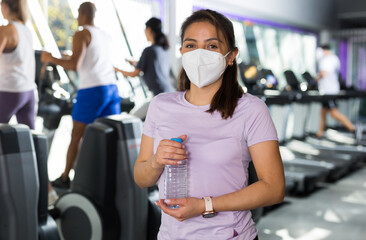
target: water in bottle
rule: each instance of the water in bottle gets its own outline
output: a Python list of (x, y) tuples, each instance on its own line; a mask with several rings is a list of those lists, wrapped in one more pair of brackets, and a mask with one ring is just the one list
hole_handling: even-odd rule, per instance
[[(178, 165), (165, 165), (165, 199), (179, 198), (183, 198), (187, 197), (187, 160), (182, 160), (182, 163)], [(179, 205), (168, 205), (169, 208), (173, 208), (174, 209), (179, 208)], [(182, 139), (178, 138), (173, 138), (170, 140), (173, 140), (182, 143)]]

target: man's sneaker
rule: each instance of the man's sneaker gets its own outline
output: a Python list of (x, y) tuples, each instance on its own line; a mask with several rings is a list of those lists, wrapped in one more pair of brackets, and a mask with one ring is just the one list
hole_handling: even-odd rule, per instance
[(69, 176), (66, 180), (61, 177), (63, 176), (60, 176), (60, 177), (53, 181), (52, 184), (53, 187), (62, 188), (66, 189), (70, 188), (70, 181), (71, 183)]
[(53, 190), (49, 192), (48, 195), (48, 206), (50, 206), (54, 205), (54, 204), (58, 198), (58, 196), (56, 192), (54, 191), (56, 190), (51, 189)]
[(361, 143), (363, 135), (364, 127), (362, 124), (357, 124), (356, 126), (355, 133), (355, 137), (358, 144)]

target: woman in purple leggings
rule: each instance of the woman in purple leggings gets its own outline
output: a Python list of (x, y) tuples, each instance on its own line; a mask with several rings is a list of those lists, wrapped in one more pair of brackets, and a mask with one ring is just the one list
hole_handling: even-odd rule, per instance
[(1, 0), (1, 9), (3, 16), (10, 22), (5, 26), (0, 26), (0, 123), (8, 123), (11, 117), (15, 115), (17, 119), (18, 123), (26, 124), (32, 129), (34, 129), (36, 112), (35, 87), (36, 89), (35, 78), (35, 58), (31, 32), (25, 25), (27, 14), (27, 4), (26, 0)]

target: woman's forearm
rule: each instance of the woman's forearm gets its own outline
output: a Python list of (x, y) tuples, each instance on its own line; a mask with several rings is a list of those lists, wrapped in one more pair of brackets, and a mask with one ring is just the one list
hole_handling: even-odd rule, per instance
[(218, 212), (223, 211), (234, 211), (249, 210), (257, 208), (271, 205), (279, 203), (283, 201), (285, 189), (283, 184), (270, 184), (260, 180), (250, 185), (245, 188), (238, 191), (217, 197), (213, 199), (213, 205), (214, 209)]
[(135, 165), (134, 171), (134, 175), (135, 181), (139, 187), (144, 188), (152, 186), (156, 183), (160, 176), (164, 168), (158, 167), (153, 165), (154, 159), (155, 157), (156, 159), (156, 155), (154, 153), (148, 160), (144, 161), (137, 161)]

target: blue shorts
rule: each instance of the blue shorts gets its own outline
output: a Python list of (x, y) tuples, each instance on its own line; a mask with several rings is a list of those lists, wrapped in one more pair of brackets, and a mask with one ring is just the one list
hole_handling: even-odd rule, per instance
[(120, 98), (118, 88), (116, 85), (112, 84), (113, 85), (100, 86), (78, 90), (74, 105), (73, 104), (72, 115), (73, 120), (87, 124), (92, 123), (97, 118), (121, 113), (120, 102)]

